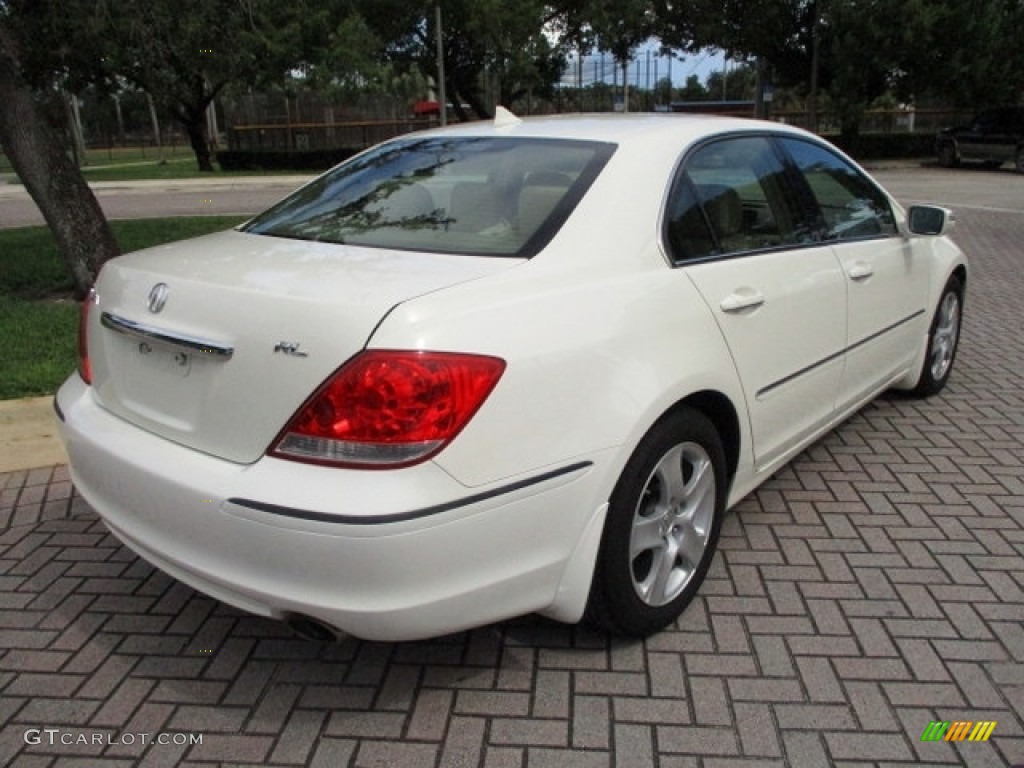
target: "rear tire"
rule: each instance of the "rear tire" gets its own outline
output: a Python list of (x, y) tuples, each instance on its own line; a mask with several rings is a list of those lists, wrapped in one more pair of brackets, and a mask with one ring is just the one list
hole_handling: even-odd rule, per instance
[(919, 397), (926, 397), (936, 394), (944, 388), (951, 373), (958, 345), (962, 315), (963, 295), (963, 285), (955, 275), (949, 278), (940, 298), (928, 335), (928, 349), (917, 386), (912, 390), (912, 394)]
[(943, 143), (939, 148), (938, 153), (938, 161), (940, 166), (947, 168), (953, 168), (960, 164), (955, 144), (951, 141)]
[(646, 636), (673, 622), (695, 596), (710, 566), (718, 540), (727, 494), (726, 461), (721, 439), (711, 421), (700, 412), (685, 407), (662, 418), (641, 441), (628, 462), (612, 494), (585, 619), (613, 633), (632, 636)]

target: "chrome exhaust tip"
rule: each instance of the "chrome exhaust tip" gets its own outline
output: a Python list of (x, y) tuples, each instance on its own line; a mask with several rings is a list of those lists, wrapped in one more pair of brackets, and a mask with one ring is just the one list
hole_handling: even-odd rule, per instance
[(285, 618), (284, 623), (297, 635), (308, 640), (320, 642), (336, 642), (339, 638), (339, 631), (327, 624), (317, 619), (305, 615), (293, 614)]

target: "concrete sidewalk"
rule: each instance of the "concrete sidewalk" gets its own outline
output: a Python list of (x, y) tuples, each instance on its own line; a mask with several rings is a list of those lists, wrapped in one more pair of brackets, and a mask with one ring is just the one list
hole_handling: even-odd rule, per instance
[(67, 463), (67, 456), (57, 435), (57, 424), (51, 396), (0, 401), (0, 474)]

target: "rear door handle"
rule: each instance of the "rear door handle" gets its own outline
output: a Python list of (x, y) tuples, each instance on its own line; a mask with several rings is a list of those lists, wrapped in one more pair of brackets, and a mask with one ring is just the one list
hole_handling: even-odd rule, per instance
[(761, 306), (765, 301), (765, 297), (760, 293), (751, 289), (740, 289), (722, 300), (720, 307), (724, 312), (735, 313)]
[(848, 271), (848, 274), (851, 279), (855, 281), (862, 281), (867, 279), (873, 275), (873, 268), (868, 262), (858, 261), (852, 265)]

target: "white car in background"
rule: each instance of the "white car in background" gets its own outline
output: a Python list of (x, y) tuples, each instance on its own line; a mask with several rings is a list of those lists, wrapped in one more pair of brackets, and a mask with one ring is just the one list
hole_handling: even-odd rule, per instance
[(505, 113), (496, 120), (410, 135), (379, 145), (328, 172), (236, 230), (141, 251), (108, 262), (82, 312), (81, 366), (55, 398), (75, 484), (116, 536), (149, 562), (197, 589), (253, 613), (281, 618), (306, 635), (401, 640), (438, 635), (533, 612), (571, 623), (585, 617), (614, 632), (644, 636), (676, 620), (697, 591), (712, 559), (724, 512), (819, 436), (889, 387), (929, 396), (946, 385), (956, 351), (967, 274), (965, 258), (946, 236), (950, 212), (927, 205), (904, 210), (852, 161), (814, 135), (781, 125), (736, 119), (674, 116), (585, 116), (519, 120)]

